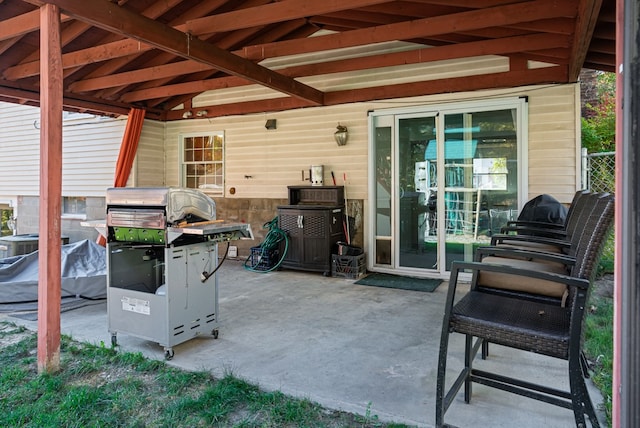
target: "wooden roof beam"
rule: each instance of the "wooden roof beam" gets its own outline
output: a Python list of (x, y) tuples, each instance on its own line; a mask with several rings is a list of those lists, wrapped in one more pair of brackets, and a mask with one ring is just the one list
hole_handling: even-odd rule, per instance
[[(128, 115), (131, 105), (118, 102), (112, 102), (74, 94), (63, 93), (63, 106), (65, 110), (73, 111), (84, 110), (93, 114), (108, 115)], [(15, 86), (10, 82), (0, 80), (0, 92), (6, 101), (17, 101), (21, 104), (27, 104), (33, 106), (39, 106), (40, 99), (38, 89), (28, 89)], [(147, 118), (160, 120), (162, 111), (158, 109), (147, 109)]]
[(571, 2), (559, 2), (552, 0), (540, 0), (535, 2), (518, 3), (487, 9), (466, 11), (450, 15), (446, 15), (349, 31), (342, 33), (325, 35), (306, 39), (303, 43), (299, 40), (291, 40), (245, 47), (242, 56), (246, 58), (259, 61), (267, 58), (349, 47), (367, 44), (397, 40), (411, 40), (455, 32), (460, 32), (498, 26), (506, 26), (526, 22), (561, 17), (575, 17), (577, 11)]
[[(325, 93), (326, 105), (338, 105), (348, 103), (416, 96), (490, 89), (547, 83), (566, 82), (567, 74), (567, 67), (561, 66), (543, 69), (510, 71), (506, 72), (434, 80), (359, 89), (330, 92)], [(204, 110), (208, 111), (207, 117), (219, 117), (224, 116), (287, 110), (311, 106), (304, 101), (287, 97), (273, 99), (235, 103), (206, 106), (200, 106)], [(182, 110), (173, 110), (166, 113), (165, 120), (182, 120)]]
[[(407, 40), (450, 33), (451, 28), (446, 28), (446, 22), (451, 16), (420, 19), (406, 23), (390, 24), (362, 30), (354, 30), (343, 33), (323, 36), (304, 40), (292, 40), (252, 45), (234, 54), (257, 61), (272, 57), (304, 53), (335, 48), (355, 46), (375, 33), (375, 37), (370, 43), (397, 40)], [(151, 50), (153, 46), (134, 40), (122, 40), (69, 53), (63, 55), (63, 68), (67, 69), (98, 62), (141, 53)], [(465, 26), (458, 25), (456, 31), (472, 31), (499, 24), (495, 19), (491, 22), (485, 22), (479, 10), (456, 15), (456, 23), (459, 16)], [(527, 3), (512, 5), (507, 9), (500, 9), (507, 19), (501, 21), (503, 25), (517, 24), (524, 19), (535, 19), (531, 14)], [(8, 68), (3, 75), (7, 80), (16, 80), (37, 75), (39, 71), (39, 62), (35, 61)], [(558, 17), (573, 11), (572, 17), (576, 15), (570, 2), (562, 2), (561, 6), (552, 8), (543, 5), (541, 20)], [(524, 13), (526, 18), (515, 19), (518, 13)], [(430, 30), (430, 25), (439, 26), (437, 31)], [(181, 25), (174, 28), (182, 29), (187, 27)], [(545, 2), (556, 4), (549, 0)]]
[[(408, 51), (387, 54), (366, 56), (349, 59), (310, 64), (280, 69), (279, 72), (291, 77), (298, 77), (361, 70), (371, 68), (379, 68), (400, 65), (413, 64), (473, 56), (490, 55), (503, 55), (511, 53), (533, 51), (548, 48), (569, 48), (569, 38), (565, 36), (535, 34), (530, 35), (447, 46), (419, 49)], [(174, 96), (245, 85), (250, 84), (246, 80), (235, 77), (224, 77), (214, 79), (193, 81), (132, 91), (122, 96), (121, 100), (128, 103), (167, 96)], [(105, 80), (116, 77), (120, 81), (132, 81), (135, 77), (142, 79), (160, 68), (155, 68), (124, 73), (120, 76), (105, 76)], [(186, 61), (161, 67), (167, 74), (174, 74), (183, 71), (190, 72), (194, 64)]]
[(2, 26), (0, 26), (0, 41), (7, 40), (24, 35), (31, 32), (39, 30), (40, 22), (40, 12), (37, 8), (36, 10), (19, 15), (15, 17), (6, 19), (2, 21)]
[(305, 0), (289, 0), (285, 2), (278, 2), (250, 8), (245, 8), (230, 12), (194, 19), (186, 23), (186, 31), (196, 34), (207, 34), (230, 31), (251, 27), (265, 25), (322, 14), (363, 7), (383, 3), (389, 0), (327, 0), (312, 2)]
[(579, 0), (578, 13), (576, 20), (573, 44), (572, 52), (570, 57), (572, 61), (569, 70), (569, 75), (570, 81), (577, 81), (588, 51), (589, 42), (592, 38), (598, 18), (599, 11), (602, 5), (602, 0)]
[(105, 0), (88, 2), (81, 0), (52, 0), (47, 2), (57, 5), (69, 15), (111, 32), (146, 43), (164, 51), (169, 52), (175, 55), (209, 65), (227, 73), (243, 77), (254, 82), (289, 95), (310, 101), (314, 104), (322, 105), (324, 101), (322, 92), (230, 53), (213, 45), (161, 23), (137, 14)]
[[(181, 31), (184, 31), (184, 22), (194, 16), (200, 16), (205, 15), (217, 9), (226, 3), (226, 0), (210, 0), (206, 1), (201, 1), (191, 7), (183, 14), (167, 24)], [(123, 67), (127, 65), (132, 59), (147, 51), (141, 51), (137, 54), (126, 57), (115, 57), (111, 58), (95, 70), (85, 77), (96, 77), (115, 73)], [(144, 16), (155, 19), (158, 12), (157, 10), (150, 10)]]

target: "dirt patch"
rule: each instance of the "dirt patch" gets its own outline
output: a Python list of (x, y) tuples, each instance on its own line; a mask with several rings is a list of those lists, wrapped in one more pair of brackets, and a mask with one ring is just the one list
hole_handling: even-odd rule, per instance
[(592, 294), (597, 297), (609, 298), (613, 298), (614, 288), (614, 274), (605, 274), (594, 281), (593, 288)]
[(0, 323), (0, 349), (1, 349), (21, 341), (28, 336), (32, 335), (32, 332), (26, 329), (9, 324)]

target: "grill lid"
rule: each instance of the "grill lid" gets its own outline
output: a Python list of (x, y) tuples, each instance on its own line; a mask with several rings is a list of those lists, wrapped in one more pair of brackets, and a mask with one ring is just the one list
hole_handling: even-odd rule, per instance
[(216, 209), (215, 202), (205, 194), (195, 189), (164, 187), (140, 187), (128, 188), (107, 188), (106, 197), (107, 211), (116, 207), (121, 208), (136, 208), (140, 209), (163, 208), (166, 214), (167, 223), (175, 223), (188, 217), (195, 217), (207, 221), (216, 219)]

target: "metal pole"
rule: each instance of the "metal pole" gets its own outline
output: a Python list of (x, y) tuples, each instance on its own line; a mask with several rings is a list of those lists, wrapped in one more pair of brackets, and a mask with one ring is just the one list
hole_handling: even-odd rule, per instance
[(640, 18), (640, 6), (637, 1), (617, 0), (617, 36), (616, 53), (618, 66), (617, 73), (617, 141), (616, 150), (617, 154), (616, 195), (617, 206), (616, 221), (616, 275), (614, 295), (615, 300), (614, 327), (614, 401), (613, 426), (627, 428), (640, 426), (640, 385), (638, 381), (640, 374), (640, 272), (637, 268), (640, 262), (639, 242), (640, 184), (640, 175), (637, 170), (640, 162), (640, 64), (638, 40), (640, 35), (638, 22)]

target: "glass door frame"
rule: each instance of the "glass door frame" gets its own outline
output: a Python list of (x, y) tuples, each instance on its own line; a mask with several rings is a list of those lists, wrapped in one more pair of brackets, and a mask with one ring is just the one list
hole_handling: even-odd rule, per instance
[[(517, 192), (518, 210), (522, 207), (528, 194), (528, 97), (500, 97), (502, 98), (436, 104), (428, 106), (407, 107), (372, 111), (368, 115), (369, 127), (369, 195), (370, 195), (368, 212), (369, 220), (367, 247), (368, 257), (368, 269), (373, 271), (403, 273), (419, 276), (444, 278), (448, 276), (446, 268), (446, 249), (443, 217), (445, 210), (444, 198), (437, 198), (437, 269), (430, 269), (401, 267), (398, 256), (400, 248), (399, 198), (397, 198), (399, 161), (398, 155), (399, 145), (399, 120), (403, 119), (435, 116), (437, 133), (437, 157), (438, 191), (444, 193), (444, 168), (445, 158), (439, 154), (444, 153), (445, 134), (444, 125), (446, 115), (508, 109), (516, 109), (517, 161), (517, 177), (518, 181)], [(375, 263), (376, 240), (375, 227), (377, 202), (375, 197), (376, 193), (375, 148), (375, 136), (376, 122), (379, 118), (386, 123), (394, 123), (391, 132), (392, 180), (391, 205), (391, 244), (392, 252), (390, 265)], [(388, 116), (393, 118), (389, 121)]]
[[(400, 229), (401, 225), (400, 217), (401, 219), (400, 196), (395, 192), (400, 188), (399, 184), (400, 158), (400, 121), (408, 119), (433, 118), (436, 131), (438, 135), (436, 140), (441, 139), (440, 113), (437, 111), (424, 110), (419, 112), (399, 114), (394, 115), (392, 135), (392, 142), (393, 170), (392, 181), (394, 192), (392, 192), (392, 245), (394, 255), (400, 255), (401, 249)], [(400, 271), (412, 274), (421, 274), (427, 272), (438, 272), (440, 269), (430, 269), (401, 266), (400, 256), (392, 257), (392, 268), (396, 271)], [(440, 228), (436, 227), (437, 243), (436, 266), (440, 266), (441, 258)], [(440, 213), (441, 207), (438, 204), (437, 215), (437, 224), (441, 224)], [(436, 171), (440, 171), (439, 158)], [(438, 183), (441, 181), (438, 175)]]

